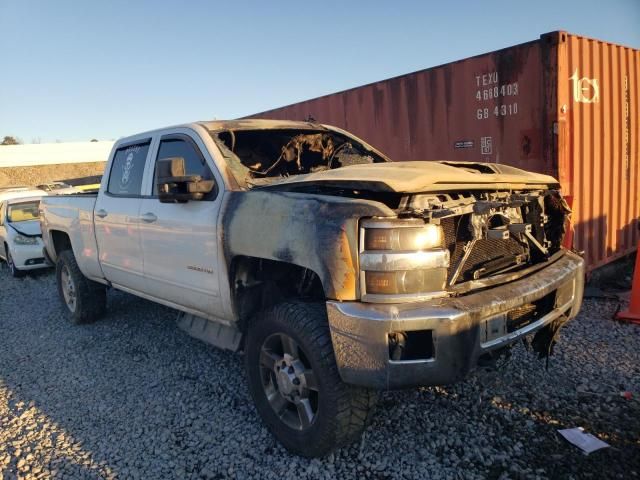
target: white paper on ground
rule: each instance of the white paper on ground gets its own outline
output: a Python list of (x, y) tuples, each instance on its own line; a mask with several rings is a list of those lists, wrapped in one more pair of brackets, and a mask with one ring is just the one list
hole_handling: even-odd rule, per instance
[(609, 447), (609, 445), (591, 434), (584, 432), (582, 428), (574, 428), (570, 429), (557, 430), (566, 440), (580, 448), (585, 454), (589, 454), (599, 449)]

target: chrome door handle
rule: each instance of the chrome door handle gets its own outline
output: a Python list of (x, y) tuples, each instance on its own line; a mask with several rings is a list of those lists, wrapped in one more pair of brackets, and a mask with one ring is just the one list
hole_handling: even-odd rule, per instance
[(154, 214), (150, 212), (143, 214), (140, 218), (142, 219), (141, 220), (147, 223), (152, 223), (156, 221), (157, 220), (157, 216)]
[(102, 209), (95, 211), (95, 215), (101, 218), (105, 218), (108, 214), (108, 213), (106, 210)]

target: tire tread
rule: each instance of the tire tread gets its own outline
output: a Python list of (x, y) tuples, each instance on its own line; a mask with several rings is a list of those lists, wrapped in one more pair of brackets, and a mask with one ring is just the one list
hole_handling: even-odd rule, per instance
[[(102, 316), (106, 309), (106, 288), (102, 285), (86, 278), (80, 270), (72, 250), (65, 250), (58, 255), (58, 260), (56, 264), (56, 275), (58, 286), (59, 294), (65, 308), (69, 313), (71, 322), (75, 324), (85, 324), (94, 322)], [(64, 263), (67, 267), (70, 274), (73, 278), (76, 288), (77, 296), (76, 312), (70, 312), (65, 303), (61, 288), (60, 279), (61, 270)]]
[(359, 438), (373, 416), (378, 396), (378, 392), (346, 384), (341, 380), (336, 362), (324, 304), (292, 302), (277, 305), (256, 318), (252, 324), (273, 320), (277, 323), (287, 325), (292, 331), (305, 338), (307, 349), (311, 349), (316, 362), (314, 370), (319, 369), (325, 378), (323, 394), (330, 404), (335, 406), (335, 416), (328, 421), (328, 428), (323, 429), (320, 436), (310, 445), (306, 442), (289, 443), (282, 441), (288, 449), (303, 456), (316, 457), (325, 455), (338, 447), (346, 446)]

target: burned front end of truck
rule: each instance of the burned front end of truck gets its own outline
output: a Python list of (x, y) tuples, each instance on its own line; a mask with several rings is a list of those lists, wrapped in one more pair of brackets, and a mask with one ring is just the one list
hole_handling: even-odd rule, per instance
[[(333, 348), (340, 375), (346, 383), (381, 389), (457, 382), (482, 361), (492, 359), (518, 341), (526, 341), (541, 357), (550, 355), (561, 326), (577, 315), (582, 300), (584, 267), (582, 258), (562, 246), (570, 212), (555, 179), (504, 165), (439, 161), (392, 162), (367, 144), (341, 130), (314, 124), (289, 125), (283, 122), (266, 128), (248, 121), (232, 130), (221, 126), (211, 133), (242, 192), (231, 198), (237, 214), (226, 227), (228, 234), (228, 256), (251, 255), (301, 266), (303, 272), (312, 271), (323, 288)], [(251, 224), (238, 220), (256, 210), (261, 214)]]
[(329, 318), (341, 371), (346, 381), (383, 388), (394, 388), (412, 385), (444, 384), (460, 379), (481, 361), (490, 361), (521, 338), (542, 357), (550, 355), (561, 326), (578, 313), (583, 289), (583, 263), (580, 257), (562, 248), (562, 242), (570, 210), (556, 189), (470, 191), (403, 196), (397, 219), (366, 219), (360, 223), (360, 275), (361, 303), (329, 303)]

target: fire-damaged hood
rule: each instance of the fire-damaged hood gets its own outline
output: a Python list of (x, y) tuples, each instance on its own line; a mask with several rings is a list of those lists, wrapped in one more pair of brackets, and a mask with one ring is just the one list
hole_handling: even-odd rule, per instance
[(529, 186), (544, 186), (555, 187), (559, 183), (552, 176), (530, 172), (506, 165), (485, 163), (430, 161), (402, 161), (346, 166), (341, 168), (287, 177), (271, 182), (262, 188), (285, 190), (296, 190), (300, 187), (311, 186), (343, 187), (382, 192), (403, 192), (410, 193), (451, 190), (456, 189), (517, 189)]

